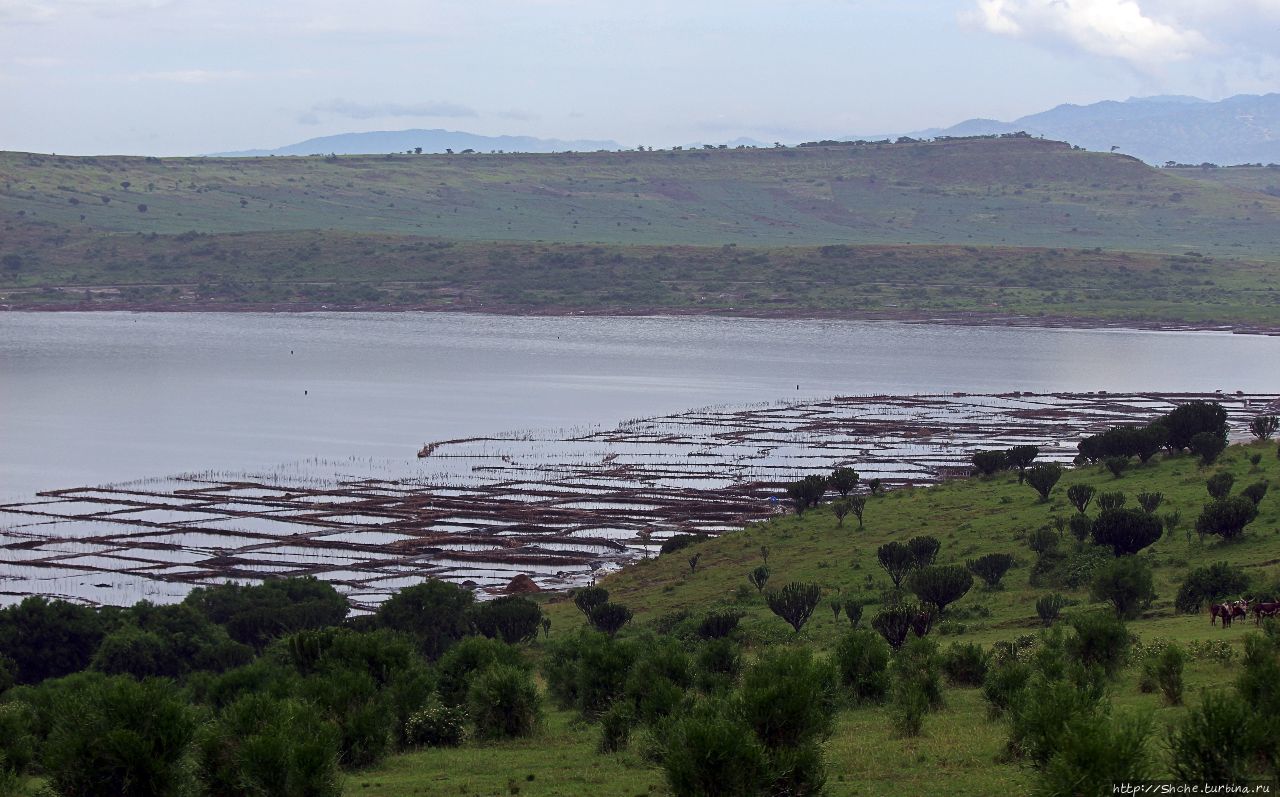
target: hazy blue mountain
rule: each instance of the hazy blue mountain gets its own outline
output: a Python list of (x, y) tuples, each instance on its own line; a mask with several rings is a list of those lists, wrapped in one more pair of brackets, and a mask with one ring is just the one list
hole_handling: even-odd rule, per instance
[(1240, 95), (1215, 102), (1179, 95), (1132, 98), (1122, 102), (1106, 101), (1083, 106), (1067, 104), (1008, 122), (975, 118), (947, 128), (935, 128), (906, 134), (912, 137), (963, 136), (1023, 131), (1048, 138), (1064, 140), (1091, 150), (1107, 151), (1113, 148), (1157, 165), (1169, 161), (1198, 164), (1204, 162), (1224, 164), (1280, 162), (1280, 94)]
[(486, 136), (457, 131), (413, 129), (398, 131), (380, 131), (340, 134), (309, 139), (302, 142), (268, 150), (248, 150), (215, 154), (226, 157), (276, 156), (330, 154), (372, 154), (409, 151), (421, 146), (423, 152), (442, 153), (449, 149), (458, 152), (468, 149), (484, 152), (494, 151), (539, 153), (573, 151), (617, 150), (620, 145), (613, 141), (576, 140), (570, 141), (522, 136)]

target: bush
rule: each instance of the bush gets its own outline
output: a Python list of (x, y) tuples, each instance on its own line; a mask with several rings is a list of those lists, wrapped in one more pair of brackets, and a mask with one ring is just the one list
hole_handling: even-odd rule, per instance
[(1087, 668), (1097, 667), (1110, 676), (1123, 666), (1131, 641), (1125, 625), (1112, 614), (1104, 611), (1096, 611), (1073, 615), (1069, 621), (1075, 633), (1065, 640), (1065, 651), (1077, 662)]
[(593, 609), (608, 602), (609, 592), (602, 587), (592, 586), (578, 589), (572, 593), (575, 606), (588, 618)]
[(1028, 547), (1034, 552), (1041, 555), (1055, 551), (1058, 547), (1060, 540), (1058, 534), (1049, 528), (1039, 528), (1030, 532), (1027, 537)]
[(1208, 432), (1200, 432), (1191, 438), (1189, 448), (1192, 453), (1200, 457), (1201, 465), (1206, 466), (1213, 464), (1226, 448), (1227, 442), (1225, 436)]
[(1154, 513), (1159, 507), (1163, 501), (1164, 495), (1159, 492), (1143, 492), (1138, 494), (1137, 501), (1144, 511), (1148, 513)]
[(127, 626), (104, 637), (90, 664), (90, 668), (108, 675), (129, 675), (139, 679), (159, 676), (174, 677), (180, 675), (184, 669), (180, 660), (172, 655), (158, 635)]
[(834, 490), (840, 494), (842, 498), (847, 498), (849, 494), (857, 485), (860, 479), (858, 472), (852, 468), (846, 467), (837, 467), (833, 471), (828, 480), (830, 488)]
[(815, 660), (808, 648), (766, 650), (744, 676), (739, 697), (743, 718), (767, 749), (772, 750), (821, 742), (829, 736), (834, 726), (836, 672), (830, 665)]
[(1166, 703), (1172, 706), (1181, 705), (1183, 696), (1183, 669), (1187, 655), (1175, 644), (1170, 643), (1163, 648), (1160, 653), (1144, 662), (1144, 676), (1160, 689)]
[(1024, 481), (1026, 468), (1040, 455), (1040, 449), (1032, 445), (1020, 445), (1009, 448), (1005, 455), (1009, 467), (1018, 469), (1019, 474), (1019, 484)]
[(937, 645), (931, 640), (918, 638), (910, 641), (894, 656), (891, 666), (893, 681), (891, 713), (896, 731), (905, 736), (916, 736), (921, 732), (924, 714), (943, 705), (940, 672), (940, 658), (937, 652)]
[(990, 655), (979, 645), (974, 643), (953, 643), (942, 656), (942, 670), (950, 684), (960, 686), (983, 686), (989, 667)]
[(1108, 457), (1104, 462), (1105, 467), (1112, 474), (1114, 478), (1120, 478), (1130, 465), (1130, 459), (1127, 457)]
[(646, 646), (631, 668), (625, 680), (624, 694), (639, 721), (651, 724), (675, 712), (691, 687), (693, 682), (690, 663), (687, 655), (673, 639), (661, 639)]
[(1168, 430), (1168, 446), (1175, 451), (1189, 448), (1194, 435), (1201, 433), (1211, 433), (1223, 439), (1227, 437), (1227, 412), (1216, 402), (1193, 401), (1182, 405), (1161, 417), (1157, 423)]
[(616, 640), (603, 634), (582, 629), (577, 635), (553, 641), (549, 646), (543, 664), (549, 690), (563, 708), (579, 710), (584, 716), (596, 716), (603, 712), (611, 702), (623, 694), (627, 675), (637, 657), (637, 650), (633, 644)]
[(763, 591), (770, 577), (770, 569), (765, 565), (759, 565), (747, 575), (748, 580), (759, 592)]
[(993, 450), (991, 451), (978, 451), (972, 457), (972, 462), (975, 470), (979, 475), (988, 476), (1007, 468), (1006, 452)]
[(1045, 464), (1029, 469), (1026, 473), (1026, 481), (1039, 494), (1041, 502), (1047, 502), (1053, 488), (1062, 476), (1063, 470), (1058, 464)]
[(1100, 512), (1104, 512), (1121, 509), (1127, 501), (1127, 495), (1123, 492), (1117, 491), (1103, 493), (1098, 496), (1098, 507)]
[(1133, 556), (1123, 556), (1101, 567), (1091, 586), (1091, 595), (1096, 600), (1105, 600), (1112, 604), (1117, 617), (1124, 619), (1134, 619), (1149, 605), (1155, 596), (1150, 565), (1140, 558)]
[(1036, 612), (1045, 626), (1051, 626), (1058, 618), (1062, 609), (1068, 605), (1068, 599), (1063, 595), (1056, 593), (1042, 595), (1036, 602)]
[(1211, 498), (1220, 500), (1227, 497), (1230, 493), (1231, 489), (1234, 484), (1235, 478), (1233, 474), (1229, 472), (1224, 471), (1215, 474), (1206, 480), (1206, 487)]
[(911, 538), (906, 544), (912, 555), (915, 568), (923, 568), (933, 564), (940, 548), (940, 541), (933, 537), (925, 535)]
[(1103, 714), (1086, 714), (1069, 719), (1042, 771), (1036, 794), (1046, 797), (1074, 797), (1078, 795), (1094, 795), (1111, 794), (1114, 784), (1124, 782), (1134, 783), (1150, 778), (1152, 770), (1147, 748), (1152, 729), (1152, 721), (1148, 715), (1129, 715), (1114, 717)]
[(527, 668), (519, 649), (500, 641), (481, 637), (472, 637), (462, 641), (441, 657), (436, 666), (438, 681), (437, 691), (440, 699), (447, 706), (460, 706), (465, 704), (470, 690), (470, 680), (476, 674), (495, 664)]
[(1088, 538), (1092, 531), (1093, 521), (1088, 515), (1082, 514), (1078, 514), (1071, 517), (1068, 524), (1069, 530), (1074, 538), (1082, 542)]
[(1090, 720), (1098, 714), (1101, 691), (1094, 689), (1082, 689), (1069, 681), (1048, 679), (1043, 674), (1034, 674), (1020, 697), (1009, 708), (1009, 750), (1014, 754), (1028, 759), (1033, 765), (1043, 768), (1058, 750), (1063, 748), (1063, 740), (1072, 724), (1082, 720)]
[(742, 616), (740, 612), (729, 610), (710, 612), (703, 619), (699, 625), (697, 633), (701, 639), (718, 639), (728, 636), (736, 629)]
[(1249, 589), (1249, 578), (1243, 571), (1224, 561), (1190, 571), (1179, 588), (1175, 602), (1175, 607), (1178, 611), (1189, 614), (1200, 612), (1206, 602), (1215, 602), (1229, 595), (1241, 595)]
[(972, 586), (973, 580), (972, 575), (965, 568), (954, 565), (937, 566), (933, 565), (917, 570), (910, 576), (909, 587), (923, 602), (935, 608), (938, 615), (942, 614), (947, 606), (964, 596)]
[(1259, 505), (1267, 493), (1269, 486), (1269, 482), (1263, 481), (1249, 485), (1241, 491), (1241, 495), (1253, 502), (1255, 506)]
[(674, 534), (663, 542), (660, 548), (660, 555), (668, 554), (677, 552), (692, 545), (702, 542), (708, 539), (708, 535), (702, 534)]
[(765, 748), (738, 715), (725, 703), (711, 701), (670, 725), (663, 749), (663, 764), (669, 789), (677, 797), (752, 797), (762, 794), (769, 779)]
[(1196, 522), (1196, 532), (1201, 535), (1215, 535), (1227, 540), (1234, 540), (1242, 535), (1246, 526), (1258, 516), (1258, 508), (1251, 500), (1241, 495), (1214, 501), (1206, 505)]
[(536, 637), (541, 624), (542, 610), (538, 604), (526, 598), (518, 596), (505, 596), (479, 604), (474, 613), (474, 622), (477, 630), (488, 638), (500, 638), (509, 645), (532, 640)]
[(1254, 417), (1250, 423), (1250, 431), (1257, 440), (1269, 440), (1280, 428), (1280, 416), (1272, 415), (1260, 415)]
[(916, 559), (910, 548), (897, 540), (879, 546), (877, 550), (877, 558), (881, 566), (888, 574), (893, 582), (895, 588), (899, 588), (903, 579), (915, 566)]
[(1010, 554), (1004, 553), (995, 553), (986, 555), (975, 560), (969, 560), (966, 565), (969, 571), (983, 580), (989, 590), (997, 588), (1005, 573), (1012, 567), (1014, 560)]
[(852, 628), (857, 629), (863, 616), (863, 606), (861, 601), (857, 599), (849, 599), (844, 602), (843, 609), (846, 617)]
[[(33, 732), (35, 724), (35, 710), (29, 705), (22, 702), (0, 703), (0, 785), (6, 777), (16, 783), (36, 758), (37, 741)], [(0, 788), (0, 794), (5, 793)]]
[(797, 635), (813, 613), (821, 597), (821, 590), (817, 584), (793, 582), (778, 590), (769, 592), (766, 597), (770, 610), (793, 627)]
[(998, 662), (989, 668), (982, 684), (983, 695), (988, 703), (989, 714), (994, 718), (1006, 714), (1017, 704), (1030, 681), (1033, 671), (1031, 666), (1014, 658)]
[(56, 678), (85, 669), (104, 635), (104, 623), (94, 609), (60, 600), (47, 600), (41, 597), (27, 597), (18, 604), (0, 609), (0, 649), (12, 664), (11, 676), (19, 684), (35, 684), (49, 678)]
[[(310, 577), (293, 577), (280, 579), (271, 579), (257, 585), (226, 584), (193, 590), (183, 602), (216, 624), (223, 626), (234, 641), (261, 649), (272, 640), (304, 630), (331, 627), (342, 623), (349, 611), (348, 600), (329, 583)], [(469, 605), (470, 593), (445, 582), (436, 582), (441, 590), (463, 592)], [(404, 608), (413, 598), (399, 600), (393, 608)], [(421, 587), (411, 587), (393, 596), (392, 600)]]
[(1067, 489), (1067, 496), (1072, 505), (1075, 506), (1080, 514), (1084, 514), (1096, 491), (1093, 486), (1085, 484), (1075, 484)]
[(621, 702), (612, 705), (600, 718), (601, 736), (597, 748), (599, 753), (614, 753), (625, 749), (629, 743), (631, 731), (636, 722), (633, 708), (628, 704)]
[(1191, 709), (1169, 735), (1170, 767), (1174, 777), (1185, 782), (1232, 783), (1263, 778), (1266, 774), (1266, 757), (1258, 757), (1258, 751), (1274, 744), (1274, 736), (1267, 742), (1264, 728), (1256, 708), (1236, 694), (1207, 690), (1199, 705)]
[(705, 644), (699, 652), (695, 660), (695, 677), (699, 687), (703, 692), (712, 693), (729, 690), (735, 685), (742, 671), (743, 663), (741, 651), (734, 643), (727, 639), (715, 639)]
[(612, 636), (631, 620), (633, 616), (632, 611), (623, 605), (612, 603), (604, 603), (593, 608), (588, 616), (591, 625), (597, 630)]
[(474, 598), (469, 590), (444, 581), (430, 580), (424, 583), (403, 589), (393, 595), (380, 606), (375, 616), (379, 626), (408, 634), (416, 639), (423, 654), (430, 660), (438, 659), (448, 648), (471, 633), (471, 610)]
[(894, 650), (900, 649), (904, 643), (917, 614), (919, 614), (919, 607), (909, 603), (898, 603), (885, 606), (872, 620), (872, 626)]
[(890, 658), (890, 649), (886, 642), (872, 632), (864, 630), (855, 630), (840, 640), (835, 651), (834, 660), (845, 688), (850, 689), (859, 702), (878, 702), (883, 700), (889, 689), (888, 666)]
[(1093, 524), (1092, 534), (1095, 544), (1111, 548), (1114, 556), (1119, 557), (1134, 554), (1158, 540), (1163, 532), (1163, 523), (1158, 517), (1140, 510), (1110, 509), (1102, 512)]
[(128, 677), (112, 677), (63, 694), (55, 712), (52, 729), (43, 749), (42, 764), (50, 786), (56, 793), (81, 797), (116, 797), (125, 793), (133, 797), (168, 797), (189, 793), (195, 784), (187, 761), (198, 724), (197, 716), (173, 683), (153, 678), (140, 682)]
[(335, 668), (307, 678), (301, 684), (300, 695), (321, 709), (326, 717), (337, 725), (339, 734), (339, 760), (345, 768), (359, 768), (372, 765), (382, 759), (390, 749), (396, 721), (388, 696), (381, 692), (375, 679), (366, 672), (349, 669)]
[(500, 664), (492, 664), (472, 679), (468, 697), (468, 709), (478, 737), (484, 739), (513, 738), (531, 735), (539, 726), (541, 718), (541, 697), (529, 673), (522, 669)]
[(465, 740), (468, 717), (465, 708), (445, 705), (437, 700), (433, 700), (409, 717), (406, 723), (404, 733), (406, 745), (413, 747), (457, 747)]
[(210, 725), (206, 726), (200, 736), (197, 757), (200, 779), (208, 794), (233, 796), (292, 797), (336, 797), (342, 793), (338, 761), (338, 732), (331, 722), (326, 722), (314, 706), (294, 699), (279, 699), (266, 695), (246, 695), (231, 705)]

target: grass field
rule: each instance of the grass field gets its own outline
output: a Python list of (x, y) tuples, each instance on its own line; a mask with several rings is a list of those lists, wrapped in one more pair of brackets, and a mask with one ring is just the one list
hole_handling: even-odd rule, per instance
[[(731, 607), (745, 613), (738, 633), (749, 649), (798, 642), (828, 652), (849, 626), (821, 605), (797, 640), (787, 625), (770, 613), (744, 574), (761, 561), (760, 546), (768, 545), (772, 585), (794, 580), (820, 583), (828, 596), (873, 598), (890, 583), (874, 557), (878, 544), (928, 533), (942, 540), (939, 563), (961, 562), (988, 552), (1010, 552), (1020, 560), (994, 593), (976, 585), (949, 613), (952, 622), (933, 631), (944, 647), (952, 640), (987, 644), (1035, 633), (1041, 627), (1033, 605), (1038, 596), (1057, 589), (1078, 603), (1067, 612), (1092, 608), (1086, 591), (1032, 586), (1027, 581), (1033, 556), (1023, 539), (1027, 531), (1052, 524), (1052, 517), (1076, 512), (1064, 499), (1068, 485), (1085, 482), (1105, 491), (1137, 492), (1158, 490), (1166, 496), (1160, 512), (1179, 511), (1183, 523), (1142, 554), (1155, 568), (1157, 600), (1129, 629), (1140, 641), (1225, 641), (1237, 651), (1253, 621), (1225, 629), (1209, 626), (1207, 614), (1176, 614), (1172, 599), (1188, 569), (1227, 560), (1269, 583), (1280, 580), (1280, 516), (1275, 497), (1263, 500), (1260, 515), (1238, 543), (1202, 542), (1188, 531), (1208, 497), (1203, 480), (1218, 469), (1233, 472), (1238, 486), (1280, 476), (1274, 443), (1232, 447), (1220, 462), (1207, 470), (1187, 455), (1132, 469), (1118, 480), (1097, 465), (1067, 472), (1048, 503), (1038, 503), (1034, 492), (1010, 475), (950, 482), (935, 487), (900, 490), (869, 501), (863, 530), (850, 518), (841, 529), (827, 509), (781, 518), (643, 563), (601, 580), (613, 599), (632, 608), (636, 617), (624, 635), (648, 628), (685, 628), (712, 607)], [(1028, 793), (1033, 772), (1001, 756), (1007, 736), (1003, 721), (989, 719), (979, 689), (947, 688), (945, 710), (926, 719), (924, 735), (916, 739), (895, 736), (885, 707), (847, 708), (840, 713), (835, 734), (825, 745), (832, 795), (987, 795)], [(348, 795), (564, 795), (585, 793), (624, 796), (666, 793), (661, 773), (636, 751), (602, 756), (594, 751), (599, 729), (552, 710), (543, 733), (532, 740), (413, 753), (348, 778)], [(1162, 706), (1158, 696), (1139, 691), (1137, 667), (1129, 666), (1111, 686), (1110, 697), (1117, 709), (1151, 711), (1157, 727), (1153, 748), (1162, 763), (1163, 729), (1188, 709)], [(1200, 657), (1187, 663), (1187, 705), (1196, 706), (1204, 690), (1230, 685), (1239, 665)], [(584, 622), (571, 602), (559, 596), (548, 603), (553, 638)], [(686, 558), (696, 551), (702, 553), (697, 573), (691, 573)], [(1257, 472), (1248, 460), (1250, 453), (1264, 455)]]

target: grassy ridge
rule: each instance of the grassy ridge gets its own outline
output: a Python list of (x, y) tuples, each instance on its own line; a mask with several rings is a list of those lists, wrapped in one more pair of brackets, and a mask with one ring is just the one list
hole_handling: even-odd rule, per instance
[(435, 236), (458, 240), (531, 240), (627, 244), (780, 245), (943, 243), (1069, 247), (1175, 252), (1193, 250), (1273, 256), (1280, 199), (1174, 176), (1127, 157), (1077, 151), (1059, 142), (1011, 139), (837, 147), (539, 155), (361, 156), (294, 158), (73, 158), (0, 152), (0, 219), (33, 219), (97, 231), (161, 233), (338, 230), (362, 233)]
[[(1142, 554), (1154, 567), (1158, 600), (1129, 630), (1142, 640), (1225, 640), (1237, 648), (1252, 625), (1211, 629), (1205, 613), (1192, 616), (1176, 614), (1171, 600), (1188, 569), (1226, 560), (1271, 583), (1280, 575), (1280, 498), (1264, 499), (1260, 515), (1238, 544), (1202, 543), (1187, 531), (1207, 499), (1204, 478), (1219, 469), (1235, 473), (1237, 486), (1280, 476), (1274, 444), (1230, 448), (1219, 464), (1204, 470), (1188, 455), (1133, 469), (1117, 480), (1099, 466), (1068, 471), (1047, 504), (1037, 503), (1034, 492), (1010, 475), (952, 482), (931, 488), (901, 490), (869, 501), (862, 531), (851, 519), (840, 529), (827, 509), (782, 518), (629, 568), (602, 580), (612, 598), (635, 610), (634, 626), (685, 627), (713, 607), (730, 607), (746, 613), (738, 632), (750, 646), (797, 642), (829, 651), (848, 626), (822, 604), (797, 640), (747, 583), (745, 573), (760, 562), (760, 545), (770, 546), (771, 585), (793, 580), (818, 582), (828, 595), (875, 597), (889, 582), (875, 560), (875, 547), (888, 540), (929, 533), (942, 540), (939, 562), (960, 562), (990, 552), (1012, 552), (1021, 562), (1005, 576), (1002, 589), (990, 593), (977, 585), (950, 613), (964, 630), (937, 637), (944, 646), (951, 640), (990, 643), (1032, 633), (1039, 627), (1034, 600), (1051, 589), (1027, 584), (1033, 556), (1022, 539), (1028, 531), (1075, 512), (1063, 497), (1070, 484), (1086, 483), (1134, 496), (1143, 490), (1164, 492), (1163, 512), (1180, 511), (1183, 525)], [(1005, 723), (987, 719), (985, 703), (977, 689), (948, 688), (946, 709), (926, 720), (924, 737), (904, 739), (892, 733), (887, 708), (865, 707), (841, 711), (835, 734), (826, 745), (832, 795), (979, 795), (1028, 793), (1032, 772), (1000, 757), (1006, 737)], [(665, 792), (661, 774), (635, 751), (603, 756), (594, 751), (598, 728), (577, 723), (567, 712), (552, 712), (543, 735), (533, 740), (421, 752), (397, 757), (349, 780), (347, 794), (392, 797), (415, 794), (562, 795), (581, 793), (624, 796)], [(1158, 730), (1181, 718), (1188, 708), (1161, 706), (1158, 696), (1139, 692), (1137, 667), (1129, 667), (1110, 688), (1115, 706), (1152, 711)], [(1232, 683), (1239, 665), (1192, 659), (1185, 670), (1188, 706), (1198, 705), (1204, 690)], [(572, 603), (559, 598), (548, 605), (554, 635), (568, 633), (584, 622)], [(1086, 591), (1054, 588), (1079, 602), (1072, 612), (1091, 607)], [(697, 572), (692, 574), (685, 559), (696, 550), (702, 554)], [(1251, 452), (1265, 455), (1257, 472), (1246, 459)], [(979, 604), (991, 610), (988, 618), (972, 611)]]

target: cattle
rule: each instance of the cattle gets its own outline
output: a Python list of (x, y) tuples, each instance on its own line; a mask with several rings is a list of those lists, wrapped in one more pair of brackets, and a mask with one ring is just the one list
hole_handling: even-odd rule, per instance
[(1275, 618), (1280, 617), (1280, 602), (1260, 602), (1253, 605), (1253, 610), (1255, 617), (1255, 623), (1260, 625), (1263, 618)]
[(1210, 604), (1211, 626), (1216, 624), (1216, 622), (1220, 617), (1224, 628), (1231, 626), (1232, 616), (1232, 611), (1231, 604)]

